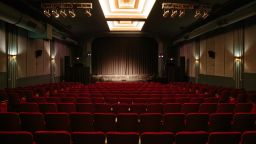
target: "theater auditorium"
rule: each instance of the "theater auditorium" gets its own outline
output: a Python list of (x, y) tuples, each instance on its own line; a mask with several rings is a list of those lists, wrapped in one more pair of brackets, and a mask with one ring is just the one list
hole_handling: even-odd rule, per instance
[(256, 0), (0, 0), (0, 144), (6, 144), (256, 144)]

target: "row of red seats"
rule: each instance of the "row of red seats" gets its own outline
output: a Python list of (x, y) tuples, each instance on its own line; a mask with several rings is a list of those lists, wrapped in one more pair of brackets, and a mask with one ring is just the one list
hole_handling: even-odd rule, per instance
[(237, 132), (213, 132), (209, 133), (205, 132), (180, 132), (176, 134), (169, 132), (145, 132), (141, 134), (134, 132), (110, 132), (106, 133), (106, 135), (102, 132), (74, 132), (70, 133), (65, 131), (38, 131), (33, 134), (28, 132), (0, 132), (0, 139), (1, 143), (8, 144), (84, 144), (88, 143), (93, 144), (189, 144), (218, 144), (222, 143), (231, 144), (256, 144), (256, 131), (247, 131), (243, 133)]
[(23, 130), (32, 132), (40, 130), (52, 130), (81, 131), (101, 131), (105, 132), (112, 131), (137, 131), (141, 132), (154, 131), (167, 131), (171, 132), (188, 131), (238, 131), (255, 130), (256, 114), (248, 113), (237, 113), (233, 115), (232, 113), (215, 113), (211, 114), (203, 113), (191, 113), (187, 114), (181, 113), (167, 113), (163, 115), (159, 113), (144, 113), (139, 115), (135, 113), (121, 113), (116, 115), (112, 113), (93, 113), (95, 114), (87, 113), (45, 113), (45, 114), (37, 112), (32, 113), (26, 112), (20, 113), (8, 112), (6, 113), (0, 113), (0, 131), (16, 131)]
[(101, 103), (118, 104), (123, 103), (127, 104), (138, 103), (218, 103), (218, 98), (214, 97), (210, 98), (192, 97), (173, 98), (130, 98), (115, 98), (107, 97), (109, 98), (99, 97), (91, 97), (93, 98), (87, 97), (78, 97), (80, 98), (74, 97), (37, 97), (33, 98), (27, 99), (28, 102), (57, 102), (55, 103), (62, 102), (66, 102), (93, 103)]
[(87, 112), (91, 113), (98, 112), (102, 112), (125, 113), (143, 113), (147, 112), (168, 113), (174, 113), (181, 112), (186, 113), (199, 112), (210, 113), (217, 112), (221, 113), (226, 112), (232, 113), (243, 112), (252, 112), (253, 104), (249, 103), (239, 103), (235, 104), (227, 103), (185, 103), (169, 103), (165, 104), (159, 103), (144, 104), (146, 103), (128, 104), (120, 104), (92, 103), (48, 103), (42, 102), (44, 103), (23, 103), (16, 105), (16, 111), (21, 112), (77, 112)]

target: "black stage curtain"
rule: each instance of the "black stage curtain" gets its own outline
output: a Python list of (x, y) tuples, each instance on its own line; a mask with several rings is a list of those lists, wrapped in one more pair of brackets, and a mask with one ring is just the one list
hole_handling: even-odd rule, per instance
[(92, 45), (92, 71), (93, 75), (152, 75), (157, 74), (158, 45), (157, 41), (151, 38), (135, 37), (108, 37), (104, 38), (99, 38), (95, 40)]

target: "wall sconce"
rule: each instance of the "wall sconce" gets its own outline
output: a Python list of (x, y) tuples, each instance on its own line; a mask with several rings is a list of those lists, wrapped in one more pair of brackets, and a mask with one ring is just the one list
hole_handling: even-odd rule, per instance
[(194, 62), (199, 63), (199, 59), (198, 58), (194, 60), (196, 61)]
[(53, 64), (55, 62), (55, 58), (53, 57), (50, 58), (50, 59)]
[(161, 54), (157, 57), (162, 58), (165, 56), (162, 54)]
[(235, 58), (235, 62), (241, 62), (241, 57), (233, 57)]
[(16, 55), (9, 55), (10, 62), (11, 61), (16, 61)]

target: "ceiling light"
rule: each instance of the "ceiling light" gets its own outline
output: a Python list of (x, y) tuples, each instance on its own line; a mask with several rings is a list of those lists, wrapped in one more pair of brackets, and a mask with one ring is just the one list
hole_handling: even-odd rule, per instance
[(172, 18), (176, 16), (178, 12), (177, 10), (172, 10), (171, 16)]
[(60, 15), (59, 14), (57, 10), (52, 10), (52, 14), (55, 18), (59, 18)]
[(147, 19), (148, 16), (155, 3), (156, 0), (99, 0), (100, 5), (103, 11), (105, 18), (110, 19)]
[(92, 15), (89, 9), (88, 8), (85, 12), (85, 14), (87, 17), (91, 17)]
[(207, 11), (204, 11), (202, 17), (204, 19), (206, 19), (209, 15)]
[(196, 10), (194, 17), (195, 18), (197, 19), (201, 17), (201, 11), (200, 10)]
[(179, 10), (179, 17), (183, 17), (185, 14), (185, 10)]
[(109, 27), (110, 31), (141, 31), (145, 22), (143, 21), (107, 21), (107, 23)]
[(165, 10), (163, 14), (163, 18), (164, 16), (165, 18), (169, 16), (170, 12), (169, 10)]
[(44, 15), (48, 17), (51, 17), (50, 10), (44, 10)]
[(60, 10), (60, 13), (59, 13), (61, 16), (65, 18), (67, 15), (65, 11), (66, 10)]
[(199, 18), (204, 18), (204, 19), (208, 17), (209, 16), (209, 12), (211, 9), (211, 7), (210, 6), (206, 4), (202, 4), (196, 3), (195, 4), (191, 3), (162, 3), (162, 8), (164, 12), (163, 15), (163, 17), (167, 17), (168, 15), (168, 11), (171, 11), (171, 17), (174, 18), (177, 14), (179, 17), (183, 17), (185, 15), (185, 11), (188, 10), (195, 10), (194, 18), (198, 19)]
[(75, 12), (73, 11), (75, 10), (69, 10), (68, 12), (71, 18), (75, 18), (76, 16)]
[[(86, 11), (86, 15), (89, 16), (91, 16), (92, 15), (90, 11), (92, 8), (92, 3), (74, 3), (68, 2), (70, 3), (62, 3), (60, 2), (56, 3), (53, 2), (49, 3), (43, 3), (42, 2), (41, 7), (44, 11), (43, 10), (44, 15), (48, 17), (53, 16), (56, 18), (59, 18), (60, 14), (63, 17), (67, 17), (68, 15), (73, 18), (77, 16), (76, 15), (75, 11), (84, 10)], [(58, 10), (60, 10), (59, 12), (58, 14)]]

